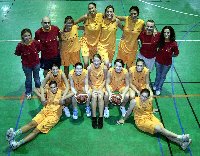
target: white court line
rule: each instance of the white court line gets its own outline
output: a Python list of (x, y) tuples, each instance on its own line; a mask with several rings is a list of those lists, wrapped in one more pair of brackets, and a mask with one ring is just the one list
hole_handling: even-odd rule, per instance
[[(200, 40), (175, 40), (178, 42), (200, 42)], [(20, 42), (22, 40), (0, 40), (0, 42)], [(118, 41), (121, 39), (119, 38), (120, 39), (115, 39)]]
[(189, 13), (184, 12), (176, 10), (175, 10), (165, 7), (153, 4), (154, 3), (150, 3), (142, 0), (139, 0), (140, 2), (151, 5), (156, 7), (170, 11), (182, 14), (196, 17), (200, 17), (200, 15)]
[(20, 42), (22, 40), (0, 40), (0, 42)]

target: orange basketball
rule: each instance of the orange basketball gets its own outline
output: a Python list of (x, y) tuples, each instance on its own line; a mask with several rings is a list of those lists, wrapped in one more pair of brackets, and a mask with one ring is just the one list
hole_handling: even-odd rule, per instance
[(88, 95), (86, 94), (78, 94), (76, 97), (76, 99), (77, 103), (81, 104), (86, 103), (88, 99)]
[(119, 94), (113, 94), (111, 97), (111, 102), (115, 105), (120, 105), (121, 103), (122, 96)]

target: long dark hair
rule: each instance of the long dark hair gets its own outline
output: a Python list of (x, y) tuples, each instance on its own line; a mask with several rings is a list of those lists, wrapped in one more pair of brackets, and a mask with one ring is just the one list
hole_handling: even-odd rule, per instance
[(175, 38), (175, 33), (174, 29), (170, 26), (164, 26), (166, 27), (162, 27), (164, 28), (162, 29), (159, 41), (158, 46), (159, 49), (163, 47), (165, 43), (164, 31), (165, 29), (169, 29), (170, 31), (170, 39), (168, 40), (173, 41), (175, 41), (176, 36)]

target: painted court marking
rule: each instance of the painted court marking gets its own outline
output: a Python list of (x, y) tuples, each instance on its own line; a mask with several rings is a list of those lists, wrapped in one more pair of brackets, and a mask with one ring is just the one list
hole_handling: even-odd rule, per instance
[(185, 15), (193, 16), (196, 17), (200, 17), (200, 15), (189, 13), (184, 12), (172, 9), (158, 5), (154, 4), (141, 0), (139, 0), (140, 2), (154, 6), (159, 8), (173, 12), (179, 13)]

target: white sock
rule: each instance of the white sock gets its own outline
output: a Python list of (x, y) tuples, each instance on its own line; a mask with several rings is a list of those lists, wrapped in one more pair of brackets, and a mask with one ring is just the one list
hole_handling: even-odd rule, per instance
[(105, 107), (105, 110), (108, 110), (108, 107)]

